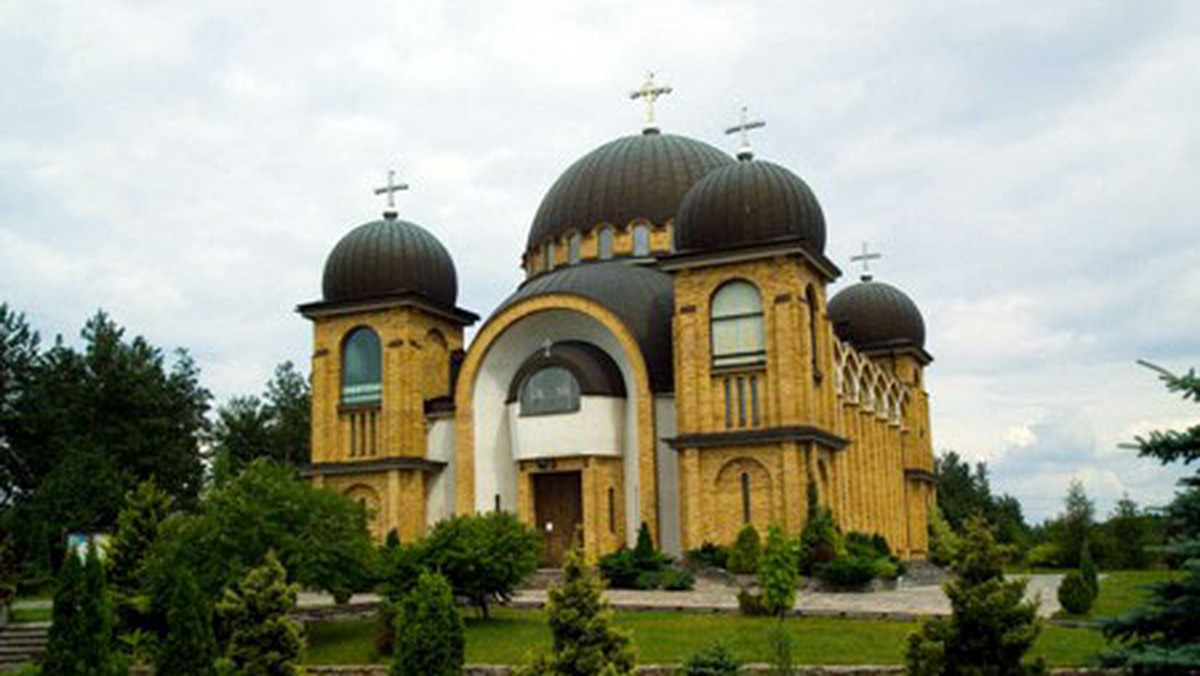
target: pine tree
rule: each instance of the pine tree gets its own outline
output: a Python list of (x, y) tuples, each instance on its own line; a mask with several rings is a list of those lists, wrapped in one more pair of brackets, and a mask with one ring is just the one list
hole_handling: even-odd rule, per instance
[(441, 574), (424, 572), (419, 577), (415, 586), (400, 603), (396, 618), (395, 658), (392, 672), (393, 676), (459, 676), (462, 672), (465, 647), (465, 631), (462, 617), (454, 598), (451, 586)]
[(174, 583), (166, 618), (167, 632), (159, 651), (155, 666), (155, 673), (176, 676), (211, 676), (215, 674), (216, 646), (213, 631), (211, 610), (201, 594), (194, 577), (186, 569), (180, 571)]
[[(1105, 623), (1104, 633), (1114, 648), (1102, 656), (1108, 665), (1130, 667), (1138, 674), (1174, 674), (1200, 671), (1200, 569), (1200, 472), (1179, 481), (1182, 488), (1168, 509), (1168, 518), (1175, 534), (1163, 549), (1163, 554), (1183, 561), (1183, 576), (1153, 585), (1146, 605)], [(1183, 431), (1156, 431), (1145, 437), (1138, 437), (1133, 445), (1141, 457), (1154, 458), (1164, 464), (1178, 462), (1188, 465), (1200, 459), (1200, 424)], [(1181, 377), (1151, 364), (1141, 363), (1158, 372), (1169, 391), (1181, 394), (1184, 399), (1200, 403), (1200, 378), (1193, 369)]]
[(1073, 568), (1081, 567), (1084, 547), (1090, 538), (1094, 522), (1094, 506), (1080, 481), (1074, 480), (1070, 483), (1065, 502), (1065, 512), (1063, 518), (1064, 531), (1061, 543), (1063, 564)]
[(921, 630), (910, 637), (906, 658), (909, 673), (918, 676), (961, 674), (986, 674), (1009, 675), (1043, 673), (1045, 669), (1040, 661), (1032, 665), (1022, 664), (1023, 657), (1033, 645), (1040, 630), (1036, 602), (1023, 600), (1027, 580), (1004, 581), (1002, 567), (1004, 552), (979, 516), (967, 520), (967, 530), (953, 566), (954, 578), (943, 585), (952, 607), (952, 617), (931, 619), (923, 624)]
[(121, 657), (115, 649), (115, 641), (113, 612), (107, 586), (105, 566), (94, 545), (89, 542), (84, 568), (84, 593), (80, 605), (82, 627), (87, 639), (83, 646), (83, 656), (89, 667), (88, 673), (103, 676), (126, 673)]
[(94, 545), (89, 544), (85, 561), (81, 563), (75, 553), (69, 554), (62, 566), (55, 595), (50, 634), (44, 661), (43, 673), (59, 676), (118, 676), (127, 672), (119, 655), (114, 649), (112, 612), (108, 596), (104, 567)]
[(234, 589), (227, 589), (224, 597), (216, 607), (218, 622), (227, 638), (227, 648), (222, 662), (240, 676), (295, 676), (301, 673), (298, 663), (303, 644), (300, 627), (287, 616), (294, 609), (298, 587), (286, 583), (286, 572), (273, 551), (268, 551), (261, 565), (251, 570)]
[(126, 496), (126, 505), (118, 516), (116, 532), (109, 545), (107, 570), (116, 614), (117, 634), (121, 635), (140, 629), (149, 630), (151, 622), (145, 611), (146, 603), (142, 596), (142, 565), (151, 546), (158, 537), (159, 527), (169, 514), (171, 507), (171, 497), (156, 486), (154, 479), (143, 482)]
[(1099, 580), (1097, 567), (1091, 552), (1091, 548), (1088, 540), (1083, 541), (1080, 557), (1080, 564), (1079, 571), (1084, 580), (1089, 586), (1093, 600), (1099, 595)]
[(602, 584), (596, 574), (584, 564), (582, 552), (576, 549), (569, 553), (564, 565), (562, 582), (549, 591), (547, 609), (553, 640), (553, 653), (540, 658), (532, 665), (516, 672), (522, 676), (626, 676), (634, 672), (635, 660), (630, 637), (612, 626), (612, 613), (601, 597)]
[(77, 650), (86, 640), (81, 612), (81, 601), (84, 593), (83, 564), (72, 552), (64, 561), (59, 572), (53, 601), (51, 625), (43, 665), (43, 673), (70, 676), (83, 673), (86, 666)]
[(759, 564), (758, 576), (763, 589), (763, 598), (764, 608), (771, 614), (781, 616), (793, 608), (795, 601), (797, 584), (799, 579), (799, 566), (798, 543), (785, 535), (782, 529), (775, 525), (771, 525), (768, 530), (767, 542)]

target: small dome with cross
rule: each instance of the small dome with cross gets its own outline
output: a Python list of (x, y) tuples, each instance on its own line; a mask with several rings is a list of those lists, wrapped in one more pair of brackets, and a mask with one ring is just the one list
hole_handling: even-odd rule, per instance
[(384, 218), (358, 226), (339, 241), (327, 258), (323, 278), (323, 294), (325, 302), (346, 302), (379, 299), (408, 295), (415, 295), (447, 308), (454, 308), (457, 298), (457, 274), (449, 253), (437, 238), (420, 225), (396, 218), (393, 212), (388, 211)]
[(902, 291), (890, 285), (864, 277), (864, 280), (840, 291), (829, 300), (827, 312), (837, 336), (859, 350), (869, 351), (874, 350), (911, 348), (924, 349), (925, 337), (925, 325), (921, 312), (913, 300)]

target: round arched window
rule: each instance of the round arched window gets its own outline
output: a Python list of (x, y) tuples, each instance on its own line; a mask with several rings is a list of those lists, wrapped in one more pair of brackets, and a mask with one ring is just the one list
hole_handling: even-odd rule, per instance
[(722, 286), (712, 298), (711, 319), (713, 365), (717, 367), (759, 364), (765, 361), (765, 343), (764, 320), (761, 297), (755, 285), (745, 281), (733, 281)]
[(636, 225), (633, 230), (633, 255), (640, 257), (650, 255), (651, 242), (650, 241), (650, 229), (644, 225)]
[(605, 260), (613, 258), (614, 236), (614, 231), (612, 227), (606, 226), (599, 231), (598, 240), (598, 255), (600, 259)]
[(527, 378), (521, 389), (520, 400), (520, 411), (522, 415), (535, 415), (574, 412), (580, 409), (580, 386), (573, 374), (566, 368), (559, 366), (548, 366), (537, 371)]
[(379, 338), (374, 331), (366, 327), (360, 327), (351, 332), (344, 342), (342, 364), (342, 385), (341, 400), (343, 405), (371, 405), (381, 402), (382, 392), (381, 365), (381, 348)]

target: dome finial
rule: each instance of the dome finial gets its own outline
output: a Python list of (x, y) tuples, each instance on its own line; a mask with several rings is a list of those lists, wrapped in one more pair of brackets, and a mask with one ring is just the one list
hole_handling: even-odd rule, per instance
[(726, 134), (741, 133), (741, 146), (738, 151), (737, 156), (739, 160), (748, 161), (753, 159), (753, 151), (750, 145), (748, 132), (754, 129), (765, 127), (766, 123), (762, 120), (750, 121), (748, 114), (748, 106), (744, 105), (741, 108), (740, 124), (725, 129)]
[(872, 260), (877, 260), (882, 258), (882, 254), (875, 252), (869, 252), (868, 242), (863, 241), (861, 249), (861, 253), (850, 257), (851, 262), (861, 262), (863, 267), (863, 272), (860, 279), (864, 282), (868, 282), (872, 280), (872, 276), (869, 269), (869, 262)]
[(654, 71), (648, 71), (646, 79), (640, 89), (635, 90), (630, 93), (630, 100), (645, 99), (646, 107), (646, 118), (643, 133), (658, 133), (659, 129), (655, 119), (655, 101), (661, 96), (672, 93), (672, 87), (665, 85), (659, 85), (654, 82)]
[(397, 183), (395, 170), (388, 169), (388, 175), (387, 186), (374, 189), (374, 195), (381, 195), (386, 194), (387, 202), (387, 207), (383, 213), (383, 216), (388, 219), (395, 219), (398, 214), (395, 208), (395, 201), (394, 196), (396, 192), (408, 190), (409, 186), (405, 183)]

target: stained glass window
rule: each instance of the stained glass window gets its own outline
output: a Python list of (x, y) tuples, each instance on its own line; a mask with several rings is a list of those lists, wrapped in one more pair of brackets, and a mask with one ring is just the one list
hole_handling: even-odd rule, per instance
[(379, 338), (371, 328), (361, 327), (354, 330), (345, 341), (343, 349), (342, 374), (342, 403), (346, 405), (364, 405), (379, 404), (382, 394), (381, 371), (381, 350)]
[(578, 382), (568, 369), (560, 366), (548, 366), (537, 371), (527, 379), (522, 387), (520, 399), (521, 415), (527, 415), (573, 412), (580, 409), (580, 388)]

